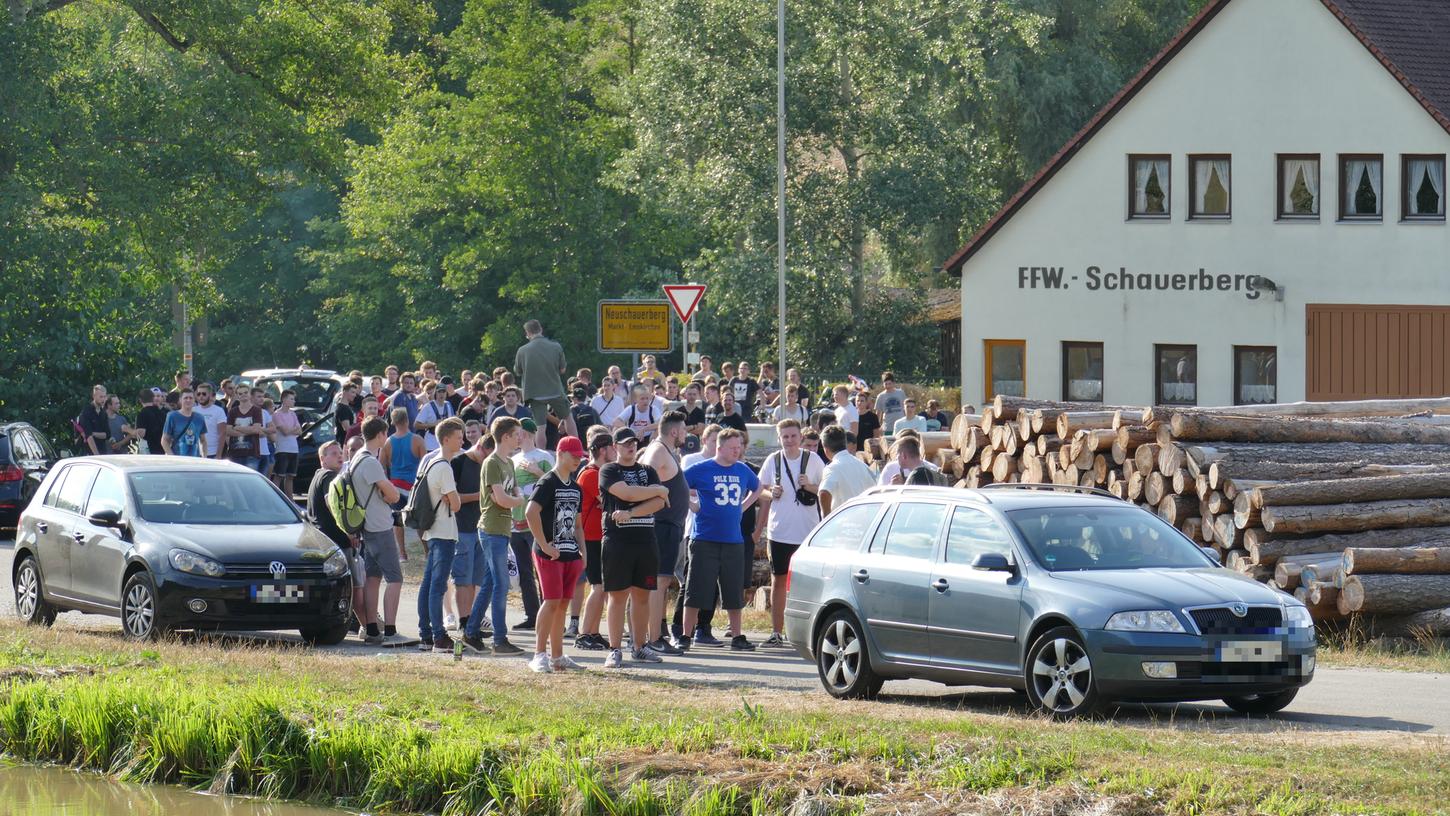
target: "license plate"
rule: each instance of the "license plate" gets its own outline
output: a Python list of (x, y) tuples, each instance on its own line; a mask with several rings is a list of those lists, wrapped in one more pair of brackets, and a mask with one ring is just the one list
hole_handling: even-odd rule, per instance
[(254, 585), (250, 587), (251, 598), (254, 602), (261, 603), (296, 604), (306, 602), (306, 587), (302, 585), (283, 585)]
[(1283, 654), (1282, 642), (1277, 641), (1227, 641), (1220, 644), (1218, 650), (1218, 658), (1221, 662), (1232, 663), (1264, 663), (1281, 661)]

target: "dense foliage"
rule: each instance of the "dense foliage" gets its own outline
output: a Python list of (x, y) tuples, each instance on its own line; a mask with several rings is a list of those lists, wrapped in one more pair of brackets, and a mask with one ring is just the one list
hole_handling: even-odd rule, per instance
[[(593, 352), (593, 302), (602, 297), (657, 296), (660, 283), (694, 279), (712, 285), (700, 318), (706, 348), (720, 357), (773, 357), (775, 308), (775, 4), (739, 0), (8, 0), (0, 39), (0, 413), (59, 426), (96, 380), (123, 392), (161, 381), (181, 363), (176, 319), (182, 302), (207, 328), (195, 362), (208, 376), (297, 361), (369, 369), (428, 356), (448, 368), (509, 361), (524, 317), (540, 316), (578, 363), (608, 364)], [(788, 69), (789, 353), (821, 377), (892, 366), (914, 375), (934, 376), (935, 332), (920, 322), (922, 290), (951, 284), (933, 269), (1193, 13), (1203, 0), (789, 0)]]

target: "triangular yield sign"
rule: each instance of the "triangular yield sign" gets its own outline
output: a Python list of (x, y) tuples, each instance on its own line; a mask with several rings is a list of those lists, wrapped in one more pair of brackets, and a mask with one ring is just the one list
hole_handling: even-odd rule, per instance
[(694, 284), (680, 284), (678, 285), (664, 285), (663, 289), (674, 310), (683, 323), (687, 323), (697, 308), (702, 299), (706, 289), (706, 285)]

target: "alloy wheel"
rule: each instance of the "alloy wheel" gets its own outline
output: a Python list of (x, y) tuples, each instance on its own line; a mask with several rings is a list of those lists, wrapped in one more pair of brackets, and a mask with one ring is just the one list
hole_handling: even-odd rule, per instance
[(1065, 637), (1059, 637), (1047, 643), (1037, 652), (1032, 665), (1032, 682), (1043, 707), (1055, 713), (1070, 713), (1081, 706), (1091, 690), (1092, 677), (1091, 662), (1087, 654), (1079, 644)]
[(849, 688), (855, 682), (860, 671), (862, 643), (858, 634), (850, 623), (844, 619), (838, 619), (823, 633), (820, 654), (822, 675), (833, 688), (843, 691)]
[(16, 580), (16, 601), (17, 611), (22, 619), (29, 621), (34, 618), (39, 600), (39, 579), (33, 564), (27, 563), (22, 565)]
[(155, 614), (153, 594), (143, 581), (135, 581), (127, 592), (123, 609), (123, 619), (126, 630), (132, 637), (140, 639), (149, 637), (153, 631)]

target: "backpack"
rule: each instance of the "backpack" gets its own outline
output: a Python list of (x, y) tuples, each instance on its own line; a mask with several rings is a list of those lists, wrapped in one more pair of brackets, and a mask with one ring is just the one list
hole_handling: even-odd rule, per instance
[(944, 486), (949, 486), (950, 483), (945, 475), (935, 471), (923, 464), (914, 469), (905, 479), (905, 483), (909, 485)]
[(434, 526), (443, 500), (441, 495), (435, 503), (431, 495), (431, 488), (427, 480), (427, 475), (437, 464), (450, 465), (439, 456), (428, 463), (427, 468), (417, 478), (407, 504), (402, 512), (404, 526), (421, 534)]
[(362, 532), (364, 527), (367, 507), (376, 492), (377, 488), (374, 484), (366, 500), (359, 504), (352, 474), (352, 463), (350, 460), (339, 474), (327, 487), (326, 504), (339, 528), (349, 535), (356, 535)]

